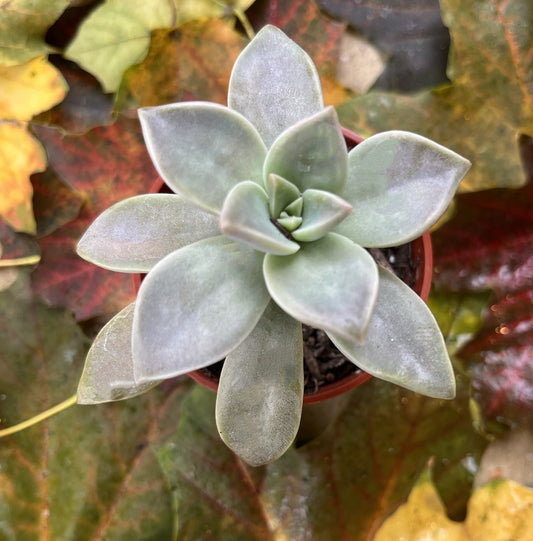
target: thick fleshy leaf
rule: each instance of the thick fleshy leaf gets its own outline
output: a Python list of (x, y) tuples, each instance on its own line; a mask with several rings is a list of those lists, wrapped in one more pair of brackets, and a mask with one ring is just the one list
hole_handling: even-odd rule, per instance
[(295, 202), (300, 196), (300, 190), (292, 183), (283, 178), (271, 172), (265, 179), (265, 185), (269, 198), (269, 206), (270, 214), (273, 218), (277, 218), (283, 210), (285, 210), (287, 206)]
[(288, 129), (276, 139), (269, 151), (264, 164), (264, 174), (265, 178), (272, 173), (276, 174), (290, 181), (302, 192), (308, 189), (321, 189), (340, 195), (345, 187), (347, 171), (347, 156), (346, 146), (336, 112), (331, 106), (302, 121)]
[(105, 325), (95, 339), (87, 355), (83, 372), (78, 385), (77, 394), (77, 404), (94, 404), (131, 398), (147, 391), (159, 383), (158, 381), (138, 384), (134, 379), (132, 351), (131, 347), (133, 318), (135, 303), (132, 303), (122, 310)]
[(285, 313), (271, 301), (255, 328), (245, 340), (226, 357), (221, 374), (216, 405), (216, 420), (220, 435), (226, 444), (242, 459), (250, 465), (256, 466), (272, 462), (281, 456), (293, 442), (300, 424), (303, 396), (303, 348), (301, 324)]
[(351, 340), (363, 340), (377, 295), (378, 283), (377, 266), (368, 252), (348, 239), (331, 232), (318, 241), (303, 244), (299, 252), (290, 256), (280, 256), (266, 255), (264, 265), (265, 282), (272, 297), (284, 310), (296, 319), (314, 327), (337, 333)]
[(230, 80), (228, 95), (228, 106), (241, 113), (254, 124), (268, 147), (284, 131), (292, 125), (320, 111), (324, 107), (319, 76), (313, 63), (308, 54), (276, 27), (267, 25), (260, 31), (243, 51), (235, 63)]
[(377, 377), (434, 398), (453, 398), (455, 394), (455, 379), (442, 334), (435, 319), (426, 305), (408, 286), (387, 270), (379, 268), (379, 291), (377, 301), (371, 318), (365, 343), (362, 345), (341, 336), (334, 330), (327, 333), (338, 348), (350, 359), (362, 369)]
[(249, 180), (240, 183), (231, 190), (224, 203), (220, 218), (220, 229), (226, 236), (245, 243), (255, 249), (264, 252), (279, 255), (287, 255), (292, 254), (299, 250), (299, 245), (285, 237), (271, 221), (268, 206), (268, 197), (264, 189)]
[(252, 331), (267, 305), (269, 297), (261, 273), (263, 254), (252, 250), (223, 236), (219, 236), (198, 242), (172, 253), (155, 266), (142, 283), (136, 304), (133, 328), (133, 349), (135, 378), (140, 382), (167, 378), (207, 366), (223, 358), (231, 351)]
[(262, 166), (267, 151), (256, 129), (243, 117), (234, 111), (216, 104), (200, 102), (189, 102), (139, 109), (139, 115), (147, 147), (158, 172), (169, 186), (177, 193), (192, 203), (213, 213), (218, 214), (229, 190), (240, 181), (249, 180), (262, 184)]
[(355, 147), (349, 154), (348, 179), (343, 197), (354, 206), (352, 212), (335, 230), (365, 247), (378, 247), (393, 246), (413, 240), (431, 227), (444, 212), (454, 195), (460, 182), (470, 167), (470, 162), (452, 151), (425, 138), (409, 132), (391, 131), (372, 136)]
[(344, 219), (351, 211), (351, 205), (339, 197), (331, 193), (320, 190), (308, 189), (303, 194), (303, 207), (302, 224), (297, 230), (293, 232), (293, 237), (299, 241), (311, 242), (320, 238), (330, 231)]
[(146, 273), (158, 262), (171, 252), (200, 240), (220, 234), (218, 218), (191, 205), (175, 194), (147, 194), (126, 199), (114, 205), (105, 211), (92, 223), (78, 243), (77, 252), (83, 258), (107, 269), (122, 272)]

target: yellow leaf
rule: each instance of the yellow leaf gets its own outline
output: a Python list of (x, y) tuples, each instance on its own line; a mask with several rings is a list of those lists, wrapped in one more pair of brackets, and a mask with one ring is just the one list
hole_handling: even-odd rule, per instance
[(469, 501), (467, 519), (462, 523), (455, 522), (447, 518), (445, 509), (430, 478), (428, 469), (422, 475), (410, 494), (408, 501), (386, 520), (374, 537), (374, 541), (506, 541), (533, 541), (533, 491), (512, 481), (502, 480), (493, 481), (477, 489)]
[(32, 209), (32, 188), (29, 177), (33, 173), (44, 170), (46, 166), (45, 155), (43, 148), (28, 132), (25, 125), (20, 123), (1, 121), (0, 129), (0, 214), (15, 230), (30, 233), (35, 233), (35, 222)]
[(35, 115), (50, 108), (63, 100), (67, 90), (67, 85), (58, 70), (49, 63), (45, 57), (41, 56), (23, 64), (11, 66), (0, 66), (0, 118), (16, 120), (28, 121)]

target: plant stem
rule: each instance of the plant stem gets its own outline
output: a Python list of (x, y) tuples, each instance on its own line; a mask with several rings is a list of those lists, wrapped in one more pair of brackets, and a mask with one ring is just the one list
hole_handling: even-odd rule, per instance
[(76, 394), (66, 400), (55, 406), (25, 421), (11, 427), (1, 430), (0, 431), (0, 438), (16, 433), (34, 425), (62, 411), (75, 404), (76, 404), (77, 396)]
[(17, 266), (31, 265), (40, 262), (40, 255), (33, 255), (19, 258), (17, 258), (0, 260), (0, 268), (14, 267)]
[(251, 24), (248, 18), (242, 9), (235, 8), (233, 12), (242, 25), (247, 35), (250, 40), (256, 35)]

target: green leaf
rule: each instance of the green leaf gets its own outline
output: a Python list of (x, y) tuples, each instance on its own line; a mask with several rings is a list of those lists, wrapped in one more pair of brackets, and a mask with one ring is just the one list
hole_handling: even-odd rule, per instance
[(228, 106), (244, 115), (258, 130), (268, 148), (278, 136), (289, 127), (307, 117), (319, 112), (324, 107), (319, 76), (313, 63), (307, 53), (281, 31), (273, 26), (267, 25), (261, 30), (243, 51), (235, 63), (231, 76), (228, 97)]
[(113, 92), (117, 90), (125, 70), (132, 65), (143, 60), (148, 50), (151, 30), (172, 26), (173, 9), (170, 3), (165, 0), (157, 0), (147, 3), (140, 0), (108, 0), (95, 9), (83, 22), (76, 36), (65, 51), (65, 57), (75, 62), (94, 75), (101, 83), (106, 92)]
[[(269, 199), (269, 208), (271, 217), (278, 218), (282, 211), (286, 209), (287, 206), (296, 202), (300, 196), (300, 190), (292, 183), (283, 178), (278, 175), (271, 173), (265, 177), (265, 184)], [(300, 213), (302, 206), (300, 202)]]
[(11, 66), (24, 63), (36, 57), (50, 52), (52, 48), (45, 43), (45, 35), (48, 29), (70, 3), (68, 0), (12, 0), (2, 4), (0, 11), (0, 65)]
[[(141, 541), (172, 538), (174, 520), (170, 490), (152, 450), (155, 442), (163, 439), (173, 427), (186, 386), (174, 382), (170, 387), (156, 389), (140, 397), (124, 402), (99, 406), (73, 406), (49, 419), (0, 441), (0, 537), (6, 541), (72, 540), (93, 541), (99, 537), (112, 541), (130, 539)], [(87, 340), (69, 312), (31, 301), (18, 282), (10, 290), (0, 293), (0, 396), (2, 407), (2, 428), (24, 421), (61, 402), (74, 393), (87, 349)]]
[(470, 167), (470, 162), (457, 154), (425, 138), (409, 132), (393, 131), (378, 134), (367, 139), (349, 152), (348, 179), (343, 197), (354, 206), (352, 212), (335, 230), (365, 247), (388, 247), (408, 242), (421, 235), (433, 225), (445, 211), (455, 193), (460, 182)]
[(268, 293), (264, 285), (261, 269), (263, 255), (221, 236), (200, 241), (172, 253), (155, 266), (142, 283), (137, 300), (133, 326), (133, 348), (135, 379), (140, 382), (167, 378), (207, 366), (223, 358), (231, 351), (252, 331), (269, 301)]
[(352, 340), (363, 340), (377, 294), (378, 284), (377, 266), (371, 256), (364, 249), (342, 236), (331, 233), (317, 241), (303, 244), (299, 252), (289, 256), (266, 255), (264, 265), (265, 282), (272, 297), (281, 308), (297, 320), (314, 327), (337, 333)]
[(216, 405), (216, 420), (220, 435), (227, 445), (242, 459), (250, 465), (256, 466), (272, 462), (281, 456), (293, 442), (299, 426), (303, 399), (303, 349), (301, 324), (286, 314), (271, 301), (255, 328), (245, 340), (226, 357), (221, 374)]
[(264, 165), (264, 177), (274, 173), (293, 183), (302, 192), (308, 189), (318, 189), (327, 191), (337, 194), (341, 194), (346, 182), (347, 168), (347, 155), (346, 146), (336, 112), (331, 106), (308, 118), (303, 120), (289, 128), (277, 138), (268, 152)]
[(192, 102), (145, 108), (138, 111), (147, 147), (158, 172), (169, 186), (186, 200), (214, 214), (219, 214), (227, 194), (234, 185), (245, 180), (251, 180), (262, 185), (262, 168), (266, 150), (257, 131), (246, 119), (234, 111), (215, 104), (199, 102)]
[(160, 381), (137, 384), (134, 379), (132, 351), (132, 328), (135, 303), (132, 303), (122, 310), (106, 324), (96, 337), (87, 355), (83, 372), (78, 385), (77, 394), (77, 404), (94, 404), (131, 398), (147, 391), (160, 383)]
[(341, 198), (329, 192), (318, 190), (308, 189), (303, 194), (303, 205), (302, 224), (297, 230), (293, 232), (293, 237), (299, 241), (310, 242), (319, 239), (329, 232), (343, 220), (348, 216), (352, 208), (350, 204), (345, 201)]
[(220, 218), (220, 229), (227, 236), (235, 240), (243, 242), (259, 251), (279, 255), (285, 255), (292, 254), (299, 250), (299, 245), (285, 237), (270, 220), (268, 205), (268, 197), (263, 188), (250, 181), (245, 181), (236, 185), (229, 193), (224, 203)]
[(78, 243), (77, 252), (83, 258), (107, 269), (123, 272), (146, 273), (158, 262), (171, 252), (200, 240), (220, 234), (217, 218), (190, 205), (174, 194), (149, 194), (131, 197), (117, 203), (105, 211), (92, 223)]
[(376, 304), (369, 325), (365, 343), (361, 344), (342, 336), (334, 330), (327, 332), (331, 339), (344, 354), (362, 369), (377, 377), (434, 398), (453, 398), (455, 394), (455, 379), (442, 334), (435, 319), (426, 305), (408, 286), (387, 270), (379, 268), (379, 291)]

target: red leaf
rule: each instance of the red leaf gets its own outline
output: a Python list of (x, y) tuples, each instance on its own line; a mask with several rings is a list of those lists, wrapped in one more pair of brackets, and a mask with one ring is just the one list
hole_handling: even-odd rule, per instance
[(95, 129), (82, 136), (63, 136), (57, 131), (49, 128), (37, 127), (36, 131), (46, 148), (50, 164), (60, 177), (84, 196), (85, 204), (78, 219), (41, 238), (39, 242), (42, 252), (42, 261), (33, 275), (33, 289), (51, 305), (66, 306), (73, 310), (79, 320), (117, 311), (133, 299), (133, 288), (130, 276), (101, 269), (79, 258), (75, 252), (75, 245), (82, 234), (96, 216), (115, 202), (140, 193), (147, 193), (160, 181), (145, 148), (139, 124), (136, 119), (119, 118), (113, 125)]
[[(486, 421), (491, 422), (495, 420), (508, 424), (530, 422), (533, 416), (533, 214), (530, 209), (533, 196), (533, 181), (520, 189), (500, 189), (457, 196), (457, 206), (454, 218), (433, 235), (435, 258), (435, 283), (438, 289), (475, 291), (491, 289), (495, 292), (495, 300), (485, 318), (482, 328), (473, 339), (462, 348), (458, 355), (466, 360), (472, 371), (474, 396), (479, 403)], [(530, 154), (533, 150), (532, 139), (525, 139), (524, 153), (526, 168), (533, 165)]]

